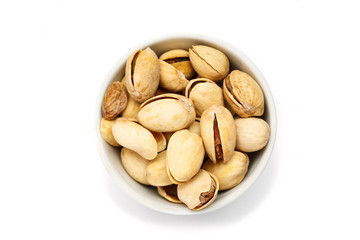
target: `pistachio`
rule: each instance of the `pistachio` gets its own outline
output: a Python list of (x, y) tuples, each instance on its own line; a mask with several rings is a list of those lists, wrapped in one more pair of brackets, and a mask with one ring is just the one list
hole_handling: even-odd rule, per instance
[(143, 102), (148, 99), (154, 96), (159, 84), (160, 75), (160, 71), (159, 62), (157, 56), (154, 51), (150, 48), (146, 48), (145, 50), (136, 50), (128, 59), (126, 63), (125, 73), (126, 85), (128, 91), (131, 96), (135, 100), (139, 102)]
[(249, 162), (249, 158), (247, 154), (238, 151), (234, 151), (231, 158), (228, 162), (224, 163), (220, 162), (214, 163), (210, 160), (207, 160), (202, 168), (215, 175), (219, 182), (219, 190), (225, 190), (230, 189), (238, 185), (242, 181), (246, 174), (248, 169)]
[(169, 177), (172, 182), (178, 184), (187, 181), (197, 174), (203, 162), (205, 152), (201, 137), (196, 134), (191, 132), (188, 130), (181, 130), (174, 133), (170, 139), (167, 150), (167, 172)]
[(189, 55), (191, 63), (196, 72), (203, 78), (207, 78), (214, 81), (219, 81), (223, 79), (227, 75), (229, 71), (229, 61), (225, 54), (218, 50), (214, 48), (200, 45), (196, 45), (189, 49)]
[(157, 143), (157, 148), (158, 152), (161, 152), (166, 149), (167, 141), (164, 134), (160, 132), (151, 132), (155, 139)]
[(186, 79), (192, 79), (195, 74), (195, 71), (192, 66), (189, 57), (189, 52), (185, 50), (181, 49), (175, 49), (166, 52), (159, 57), (159, 60), (162, 60), (174, 67), (183, 73)]
[(225, 98), (234, 111), (241, 117), (261, 116), (264, 111), (264, 100), (263, 93), (260, 87), (256, 81), (248, 74), (244, 72), (237, 70), (233, 70), (224, 80), (223, 89)]
[(150, 160), (156, 157), (158, 152), (157, 147), (157, 142), (151, 132), (142, 126), (133, 119), (121, 117), (117, 119), (113, 125), (112, 130), (115, 140), (122, 146), (136, 152), (144, 158)]
[(192, 100), (195, 107), (196, 114), (200, 117), (205, 110), (212, 105), (217, 105), (224, 106), (224, 102), (222, 90), (214, 81), (204, 78), (197, 78), (199, 79), (194, 79), (190, 81), (185, 90), (185, 96)]
[(236, 132), (237, 139), (236, 142), (236, 149), (240, 151), (247, 152), (252, 152), (257, 151), (261, 149), (266, 146), (269, 140), (270, 136), (270, 127), (263, 119), (251, 117), (252, 118), (239, 118), (235, 120)]
[(208, 206), (216, 199), (219, 187), (219, 183), (216, 177), (212, 174), (202, 169), (194, 177), (186, 182), (182, 184), (178, 185), (178, 198), (192, 210), (200, 210)]
[(115, 139), (112, 133), (112, 127), (115, 121), (113, 120), (107, 120), (104, 118), (102, 118), (101, 122), (100, 131), (102, 136), (105, 141), (111, 145), (116, 147), (120, 146)]
[(167, 151), (165, 150), (158, 154), (156, 158), (148, 163), (146, 170), (146, 178), (149, 184), (153, 186), (164, 186), (171, 185), (172, 183), (169, 178), (167, 174), (166, 165), (166, 161)]
[(236, 140), (236, 130), (233, 117), (230, 112), (224, 106), (213, 105), (206, 109), (202, 115), (200, 122), (201, 137), (202, 137), (206, 151), (210, 159), (215, 163), (218, 161), (227, 162), (231, 157), (235, 148)]
[(175, 184), (171, 184), (173, 185), (165, 186), (158, 186), (157, 188), (158, 194), (166, 199), (171, 202), (176, 203), (181, 203), (177, 195), (177, 185)]
[(116, 118), (125, 108), (127, 104), (127, 95), (125, 86), (118, 81), (114, 82), (113, 82), (108, 86), (102, 105), (102, 109), (103, 117), (107, 120), (112, 120)]
[(200, 129), (200, 118), (196, 118), (193, 124), (190, 125), (187, 129), (191, 132), (195, 133), (200, 136), (201, 136)]
[(124, 168), (129, 175), (135, 180), (140, 183), (147, 185), (149, 184), (147, 180), (146, 179), (146, 169), (150, 161), (140, 156), (140, 155), (133, 151), (124, 147), (123, 147), (121, 151), (121, 161)]
[(186, 128), (194, 122), (196, 113), (195, 112), (194, 106), (191, 100), (183, 96), (176, 94), (162, 94), (154, 97), (146, 101), (141, 105), (137, 118), (140, 123), (149, 130), (159, 132), (171, 132)]
[(163, 135), (165, 136), (166, 140), (167, 144), (168, 143), (170, 139), (174, 132), (164, 132)]
[(123, 112), (121, 114), (122, 117), (133, 118), (137, 119), (136, 118), (139, 110), (139, 108), (141, 104), (133, 99), (134, 98), (130, 97), (129, 96), (127, 105)]

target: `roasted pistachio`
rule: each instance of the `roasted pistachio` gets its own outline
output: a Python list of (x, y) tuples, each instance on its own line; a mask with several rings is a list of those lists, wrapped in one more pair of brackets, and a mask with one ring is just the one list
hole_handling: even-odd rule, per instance
[(145, 50), (136, 50), (128, 59), (126, 63), (125, 74), (126, 87), (129, 93), (135, 100), (139, 102), (143, 102), (148, 99), (154, 96), (159, 84), (160, 75), (160, 71), (159, 62), (157, 56), (154, 51), (150, 48), (146, 48)]
[(159, 60), (162, 60), (167, 63), (174, 67), (183, 73), (186, 79), (192, 79), (195, 74), (195, 71), (192, 66), (189, 57), (189, 52), (185, 50), (181, 49), (175, 49), (166, 52), (159, 57)]
[(164, 134), (160, 132), (151, 132), (153, 135), (157, 143), (157, 148), (158, 152), (161, 152), (166, 149), (167, 143), (167, 141)]
[(238, 185), (242, 181), (246, 174), (248, 169), (249, 162), (249, 158), (247, 154), (238, 151), (234, 151), (229, 161), (225, 163), (218, 162), (214, 164), (210, 159), (205, 162), (203, 168), (214, 175), (218, 179), (219, 183), (219, 190), (226, 190), (234, 187)]
[(219, 162), (217, 161), (227, 162), (231, 157), (235, 148), (236, 140), (236, 130), (233, 117), (228, 109), (222, 106), (213, 105), (206, 110), (205, 110), (201, 117), (200, 124), (201, 136), (203, 140), (207, 154), (214, 163)]
[(173, 185), (165, 186), (158, 186), (157, 189), (159, 195), (163, 197), (167, 200), (174, 203), (181, 203), (177, 195), (177, 185), (175, 184), (171, 184)]
[(122, 117), (133, 118), (135, 118), (136, 119), (141, 103), (140, 103), (136, 101), (131, 97), (130, 98), (129, 96), (127, 105), (123, 112), (121, 114)]
[(158, 154), (156, 158), (148, 163), (146, 170), (146, 178), (149, 184), (153, 186), (164, 186), (171, 185), (172, 183), (169, 178), (167, 174), (166, 165), (166, 161), (167, 151), (165, 150)]
[(235, 112), (241, 117), (261, 116), (264, 111), (264, 102), (263, 93), (260, 87), (256, 81), (248, 74), (244, 72), (237, 70), (233, 70), (224, 80), (223, 89), (225, 98)]
[(176, 94), (162, 94), (154, 97), (146, 101), (141, 105), (137, 118), (138, 120), (143, 126), (152, 131), (163, 132), (171, 132), (186, 128), (194, 122), (196, 113), (195, 112), (194, 106), (191, 100), (183, 96)]
[(133, 151), (124, 147), (123, 147), (121, 151), (121, 161), (124, 168), (127, 172), (132, 178), (140, 183), (147, 185), (149, 184), (147, 180), (146, 179), (146, 169), (150, 161), (140, 156), (140, 155)]
[(103, 117), (107, 120), (112, 120), (116, 118), (126, 107), (128, 99), (127, 98), (127, 94), (126, 89), (124, 85), (118, 81), (114, 82), (113, 82), (108, 86), (102, 105), (102, 109)]
[(198, 134), (200, 136), (201, 136), (200, 127), (200, 118), (196, 118), (193, 124), (190, 125), (187, 129), (191, 132)]
[(102, 118), (101, 122), (100, 131), (102, 136), (105, 141), (111, 145), (116, 147), (120, 146), (116, 140), (115, 139), (112, 133), (112, 127), (115, 121), (113, 120), (107, 120), (103, 118)]

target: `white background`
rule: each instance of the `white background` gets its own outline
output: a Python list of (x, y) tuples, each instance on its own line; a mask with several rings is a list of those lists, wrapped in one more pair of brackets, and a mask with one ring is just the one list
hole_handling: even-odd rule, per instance
[[(0, 239), (123, 239), (129, 237), (165, 239), (359, 239), (360, 207), (359, 107), (360, 99), (360, 13), (355, 1), (193, 1), (151, 1), (0, 1), (0, 8), (0, 191)], [(122, 55), (138, 44), (173, 33), (198, 33), (215, 37), (235, 45), (252, 59), (263, 73), (273, 93), (278, 113), (278, 129), (275, 149), (267, 167), (256, 183), (239, 199), (219, 211), (195, 216), (173, 216), (155, 212), (133, 201), (110, 178), (102, 164), (96, 148), (93, 123), (94, 107), (98, 91), (107, 73)]]

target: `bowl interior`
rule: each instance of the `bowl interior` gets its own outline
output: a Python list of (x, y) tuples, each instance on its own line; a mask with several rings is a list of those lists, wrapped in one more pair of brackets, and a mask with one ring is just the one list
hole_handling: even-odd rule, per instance
[(189, 210), (184, 204), (177, 204), (169, 202), (158, 195), (155, 187), (146, 186), (138, 183), (127, 174), (122, 165), (120, 159), (120, 149), (111, 146), (104, 141), (101, 136), (99, 127), (102, 116), (101, 109), (102, 99), (109, 83), (115, 81), (120, 81), (124, 75), (126, 59), (131, 54), (130, 52), (117, 63), (105, 80), (100, 91), (96, 107), (95, 126), (98, 149), (106, 169), (113, 178), (127, 193), (137, 201), (142, 204), (158, 211), (172, 214), (185, 215), (204, 213), (218, 209), (226, 205), (238, 197), (247, 190), (260, 174), (264, 168), (270, 156), (274, 144), (276, 129), (276, 121), (274, 104), (269, 87), (262, 75), (255, 65), (239, 50), (235, 47), (221, 41), (207, 38), (176, 37), (159, 40), (137, 47), (143, 49), (149, 46), (156, 52), (158, 56), (169, 50), (178, 48), (183, 49), (187, 49), (193, 45), (200, 44), (214, 47), (220, 50), (226, 54), (231, 64), (231, 70), (236, 69), (246, 72), (252, 76), (259, 84), (264, 92), (265, 104), (265, 110), (262, 118), (270, 125), (271, 131), (270, 139), (268, 145), (260, 151), (249, 154), (250, 160), (249, 168), (246, 176), (242, 182), (234, 188), (226, 191), (219, 192), (217, 199), (211, 205), (204, 209), (197, 212)]

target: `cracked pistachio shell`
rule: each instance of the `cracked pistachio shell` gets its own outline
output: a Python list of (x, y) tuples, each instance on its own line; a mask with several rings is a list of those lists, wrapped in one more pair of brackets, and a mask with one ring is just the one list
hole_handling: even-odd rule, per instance
[(151, 162), (146, 159), (145, 159), (135, 152), (129, 149), (123, 147), (121, 151), (121, 161), (124, 168), (129, 175), (135, 180), (140, 183), (147, 185), (149, 184), (147, 180), (146, 179), (146, 169), (148, 165)]
[(236, 132), (237, 137), (236, 144), (236, 149), (240, 151), (247, 152), (252, 152), (257, 151), (261, 149), (266, 146), (269, 140), (270, 136), (270, 127), (263, 119), (251, 117), (252, 118), (239, 118), (235, 120)]
[(185, 90), (185, 96), (192, 100), (195, 107), (196, 114), (200, 117), (205, 110), (212, 105), (217, 105), (224, 106), (224, 102), (222, 89), (213, 81), (205, 78), (197, 78), (199, 79), (194, 79), (190, 81)]
[(150, 48), (146, 48), (145, 50), (136, 50), (128, 59), (126, 63), (125, 74), (125, 79), (126, 85), (128, 92), (135, 100), (139, 102), (143, 102), (148, 99), (154, 96), (159, 84), (160, 74), (160, 69), (159, 62), (157, 56), (154, 51)]
[(229, 110), (222, 106), (213, 105), (206, 110), (205, 110), (201, 117), (200, 124), (201, 137), (202, 137), (206, 151), (210, 159), (215, 163), (219, 161), (226, 163), (231, 157), (234, 151), (236, 142), (236, 130), (233, 117)]
[(165, 186), (158, 186), (157, 188), (158, 194), (167, 200), (174, 203), (182, 203), (179, 199), (177, 195), (177, 185), (175, 184), (171, 184), (173, 185)]
[(108, 87), (104, 97), (102, 105), (102, 109), (103, 117), (107, 120), (112, 120), (114, 119), (126, 108), (128, 100), (126, 88), (121, 82), (117, 81), (111, 83)]
[(225, 54), (218, 50), (214, 48), (206, 46), (200, 45), (196, 45), (189, 49), (189, 55), (191, 63), (193, 67), (200, 77), (207, 78), (214, 81), (219, 81), (226, 77), (229, 71), (229, 61)]
[(264, 100), (263, 93), (260, 87), (256, 81), (248, 74), (244, 72), (238, 70), (234, 70), (224, 79), (223, 90), (225, 98), (231, 107), (240, 117), (244, 117), (259, 116), (263, 115), (264, 109)]
[(200, 129), (200, 118), (196, 118), (193, 124), (190, 125), (189, 128), (186, 128), (191, 132), (195, 133), (200, 136), (201, 136)]
[(167, 143), (167, 141), (164, 134), (160, 132), (151, 132), (153, 135), (157, 143), (157, 148), (158, 152), (161, 152), (166, 149)]
[(195, 71), (192, 66), (189, 57), (189, 52), (185, 50), (181, 49), (176, 49), (166, 52), (159, 57), (159, 60), (162, 60), (174, 67), (183, 73), (186, 79), (192, 79), (195, 74)]
[(166, 61), (159, 60), (160, 68), (160, 80), (159, 85), (164, 89), (175, 92), (181, 91), (185, 88), (189, 81), (186, 78), (183, 73), (171, 65), (165, 62)]
[(157, 142), (155, 138), (151, 132), (142, 126), (133, 119), (121, 117), (117, 119), (113, 125), (112, 130), (115, 140), (122, 146), (136, 152), (144, 158), (149, 160), (154, 159), (157, 155), (158, 151), (157, 150)]
[(163, 135), (165, 136), (166, 140), (167, 144), (168, 143), (171, 137), (174, 133), (175, 132), (164, 132)]
[(218, 179), (219, 183), (219, 190), (225, 190), (230, 189), (238, 185), (244, 178), (247, 172), (249, 163), (249, 158), (247, 154), (238, 151), (234, 151), (234, 152), (230, 160), (226, 163), (218, 162), (215, 164), (210, 160), (206, 161), (203, 167), (205, 170), (213, 174)]
[(172, 182), (177, 184), (188, 181), (190, 179), (198, 172), (202, 165), (205, 153), (204, 147), (200, 136), (185, 129), (175, 132), (170, 139), (167, 150), (167, 172), (169, 177)]
[(112, 133), (112, 127), (115, 121), (113, 120), (107, 120), (103, 118), (102, 118), (101, 122), (100, 131), (102, 136), (105, 141), (111, 145), (116, 147), (120, 146), (116, 140), (115, 139)]
[(219, 187), (219, 183), (216, 177), (212, 174), (202, 169), (192, 178), (192, 179), (182, 184), (178, 184), (178, 198), (185, 204), (186, 204), (189, 209), (197, 211), (202, 209), (208, 206), (216, 199)]
[(136, 119), (141, 103), (140, 103), (136, 101), (131, 97), (130, 98), (129, 96), (127, 105), (123, 112), (121, 114), (122, 117), (133, 118), (135, 118)]
[(166, 167), (166, 160), (167, 150), (160, 152), (154, 160), (150, 161), (149, 162), (146, 169), (146, 178), (148, 183), (153, 186), (164, 186), (171, 185), (172, 183), (169, 178), (167, 174)]
[(141, 105), (137, 118), (140, 123), (149, 130), (159, 132), (171, 132), (186, 128), (194, 122), (196, 114), (195, 111), (194, 106), (191, 100), (183, 96), (176, 94), (162, 94), (154, 97), (146, 101)]

